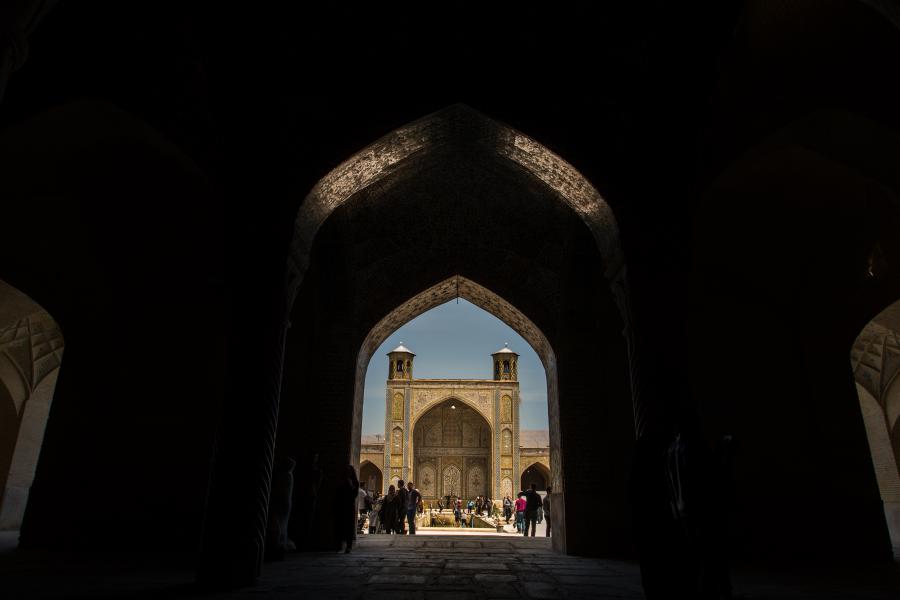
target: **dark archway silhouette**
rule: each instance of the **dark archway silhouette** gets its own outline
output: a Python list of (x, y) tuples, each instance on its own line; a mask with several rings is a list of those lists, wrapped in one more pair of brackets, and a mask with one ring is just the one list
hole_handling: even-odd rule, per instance
[(364, 461), (360, 464), (359, 473), (359, 480), (366, 490), (372, 493), (376, 492), (381, 493), (383, 485), (383, 472), (378, 466), (369, 461)]
[(539, 462), (535, 462), (523, 469), (520, 479), (520, 490), (525, 490), (530, 489), (532, 483), (535, 483), (537, 491), (545, 491), (547, 486), (551, 484), (551, 475), (550, 471), (546, 466)]
[[(463, 106), (454, 106), (388, 135), (337, 168), (315, 187), (301, 208), (289, 267), (291, 327), (287, 340), (284, 385), (278, 422), (281, 451), (300, 457), (319, 452), (327, 471), (358, 459), (363, 379), (371, 354), (392, 331), (416, 315), (455, 296), (464, 297), (506, 322), (529, 342), (541, 358), (547, 373), (551, 444), (559, 444), (554, 456), (559, 529), (553, 545), (564, 551), (628, 555), (633, 552), (627, 495), (631, 453), (636, 433), (646, 421), (647, 407), (634, 404), (628, 366), (631, 334), (621, 252), (614, 218), (595, 188), (567, 163), (524, 135)], [(565, 435), (585, 425), (577, 416), (586, 407), (602, 407), (603, 447), (592, 460), (567, 461)], [(597, 495), (584, 485), (597, 477), (607, 480), (605, 512), (596, 516), (603, 541), (590, 541), (582, 532), (563, 527), (566, 510), (584, 511)], [(570, 371), (565, 384), (557, 373), (563, 353)], [(327, 548), (329, 533), (323, 526), (312, 538)], [(309, 431), (309, 421), (329, 425)], [(608, 375), (589, 384), (599, 369)], [(480, 231), (477, 240), (466, 232)]]

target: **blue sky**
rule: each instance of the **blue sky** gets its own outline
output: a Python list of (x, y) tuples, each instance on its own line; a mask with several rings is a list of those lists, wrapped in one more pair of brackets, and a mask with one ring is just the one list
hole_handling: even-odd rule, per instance
[(440, 305), (402, 326), (378, 348), (371, 359), (366, 376), (364, 400), (362, 434), (384, 434), (385, 386), (387, 375), (387, 353), (402, 343), (416, 355), (413, 374), (415, 378), (492, 379), (492, 360), (490, 355), (508, 342), (511, 349), (520, 355), (518, 367), (521, 399), (520, 429), (548, 429), (548, 415), (545, 372), (538, 356), (527, 342), (504, 323), (489, 313), (463, 299), (459, 299)]

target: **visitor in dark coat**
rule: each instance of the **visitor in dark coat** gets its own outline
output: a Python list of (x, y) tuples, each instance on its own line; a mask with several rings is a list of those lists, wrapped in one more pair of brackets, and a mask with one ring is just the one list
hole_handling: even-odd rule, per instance
[(357, 507), (359, 483), (355, 469), (352, 465), (348, 465), (337, 483), (334, 504), (335, 531), (337, 540), (342, 544), (345, 553), (350, 553), (353, 542), (356, 538), (358, 512)]
[(384, 533), (394, 534), (397, 530), (400, 512), (400, 500), (394, 485), (390, 485), (387, 494), (383, 499), (382, 506), (379, 517)]

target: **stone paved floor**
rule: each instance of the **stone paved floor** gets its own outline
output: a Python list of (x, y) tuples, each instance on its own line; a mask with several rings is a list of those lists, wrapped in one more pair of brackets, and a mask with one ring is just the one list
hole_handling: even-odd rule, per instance
[[(638, 567), (635, 563), (564, 556), (553, 553), (546, 538), (525, 538), (513, 535), (456, 535), (442, 531), (442, 535), (393, 536), (364, 536), (352, 554), (326, 553), (294, 554), (284, 561), (267, 565), (257, 587), (225, 593), (201, 595), (193, 588), (189, 560), (182, 569), (159, 568), (158, 556), (121, 553), (114, 555), (58, 554), (48, 555), (17, 551), (0, 552), (0, 598), (22, 600), (33, 598), (200, 598), (228, 600), (269, 599), (454, 600), (517, 598), (579, 599), (584, 598), (642, 598)], [(900, 569), (889, 564), (875, 568), (800, 570), (777, 574), (740, 568), (734, 576), (736, 598), (777, 600), (787, 599), (896, 600), (900, 597)]]
[(351, 555), (319, 554), (289, 564), (277, 574), (267, 576), (266, 586), (270, 591), (296, 594), (297, 598), (361, 598), (372, 600), (405, 598), (423, 600), (467, 600), (501, 598), (643, 598), (636, 564), (562, 556), (553, 552), (548, 538), (527, 538), (516, 536), (483, 537), (442, 535), (438, 536), (378, 536), (364, 537)]

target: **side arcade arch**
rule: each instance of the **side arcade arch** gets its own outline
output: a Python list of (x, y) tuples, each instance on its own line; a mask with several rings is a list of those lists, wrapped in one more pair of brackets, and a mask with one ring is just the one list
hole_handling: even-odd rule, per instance
[(61, 330), (50, 314), (19, 290), (0, 280), (0, 530), (17, 530), (21, 526), (42, 443), (64, 350), (64, 340)]
[(851, 353), (851, 363), (875, 473), (884, 509), (885, 519), (895, 559), (900, 561), (900, 389), (900, 300), (880, 313), (866, 325), (855, 340)]

